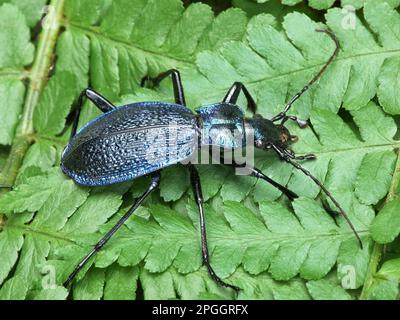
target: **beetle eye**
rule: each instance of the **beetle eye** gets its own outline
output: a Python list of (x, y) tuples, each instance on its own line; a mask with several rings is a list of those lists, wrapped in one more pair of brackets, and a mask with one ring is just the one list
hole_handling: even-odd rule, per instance
[(298, 136), (294, 135), (291, 135), (290, 137), (290, 141), (293, 142), (297, 142), (298, 140)]

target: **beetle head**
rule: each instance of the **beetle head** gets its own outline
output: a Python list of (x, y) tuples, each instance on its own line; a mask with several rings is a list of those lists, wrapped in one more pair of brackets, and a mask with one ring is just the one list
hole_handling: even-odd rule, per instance
[(254, 144), (256, 148), (263, 149), (270, 149), (272, 144), (280, 147), (286, 149), (290, 143), (297, 141), (297, 136), (291, 135), (288, 129), (283, 125), (279, 124), (275, 124), (270, 120), (264, 118), (260, 115), (256, 114), (253, 118), (247, 120), (246, 123), (252, 127), (254, 134)]

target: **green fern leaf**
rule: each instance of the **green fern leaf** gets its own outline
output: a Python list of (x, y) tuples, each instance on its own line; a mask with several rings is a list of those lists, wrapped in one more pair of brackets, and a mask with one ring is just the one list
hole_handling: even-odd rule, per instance
[[(89, 85), (116, 104), (150, 100), (172, 101), (172, 86), (167, 80), (154, 90), (140, 87), (141, 78), (172, 68), (180, 69), (189, 108), (220, 101), (234, 81), (243, 81), (254, 97), (263, 116), (270, 117), (280, 111), (287, 100), (313, 77), (333, 52), (334, 44), (326, 35), (315, 32), (316, 28), (331, 28), (339, 38), (341, 49), (338, 58), (319, 82), (294, 105), (292, 113), (310, 121), (310, 128), (302, 130), (289, 123), (289, 130), (301, 138), (293, 147), (298, 154), (315, 153), (318, 159), (303, 165), (320, 179), (342, 204), (363, 240), (364, 248), (360, 249), (353, 234), (343, 218), (331, 219), (320, 203), (335, 209), (312, 181), (271, 154), (259, 152), (255, 158), (256, 165), (266, 174), (299, 194), (300, 198), (291, 204), (276, 190), (261, 181), (235, 175), (232, 169), (214, 165), (199, 166), (206, 202), (206, 218), (212, 265), (220, 276), (243, 289), (237, 298), (272, 299), (350, 299), (359, 297), (358, 292), (341, 287), (350, 268), (355, 276), (351, 289), (362, 289), (361, 297), (395, 298), (398, 292), (397, 262), (386, 258), (380, 271), (375, 264), (382, 252), (378, 243), (396, 243), (400, 223), (396, 217), (399, 206), (396, 196), (398, 180), (398, 139), (396, 117), (400, 112), (400, 103), (397, 96), (400, 42), (398, 1), (367, 0), (355, 20), (356, 29), (344, 31), (342, 9), (335, 7), (325, 13), (326, 27), (295, 8), (281, 20), (278, 16), (259, 14), (249, 20), (242, 10), (232, 7), (215, 17), (210, 6), (198, 3), (184, 7), (180, 0), (112, 0), (73, 0), (67, 1), (51, 0), (56, 11), (55, 23), (63, 28), (59, 36), (57, 29), (43, 29), (42, 34), (52, 40), (47, 43), (39, 42), (35, 58), (28, 27), (39, 17), (24, 17), (28, 2), (1, 1), (0, 14), (8, 28), (0, 28), (0, 39), (5, 45), (0, 50), (0, 98), (10, 104), (0, 106), (0, 160), (12, 144), (9, 158), (3, 164), (2, 179), (16, 183), (14, 189), (0, 196), (0, 239), (0, 299), (108, 299), (235, 298), (234, 293), (215, 284), (202, 266), (197, 209), (191, 195), (187, 172), (181, 165), (163, 171), (161, 186), (82, 271), (69, 291), (61, 286), (75, 265), (129, 208), (148, 183), (146, 177), (120, 185), (92, 189), (80, 187), (63, 175), (59, 167), (60, 157), (69, 135), (68, 116), (80, 91)], [(88, 102), (83, 108), (80, 127), (101, 113)], [(57, 59), (48, 83), (46, 77), (52, 62), (48, 53), (54, 46)], [(331, 7), (333, 1), (314, 0), (308, 5), (319, 9)], [(25, 86), (22, 80), (28, 77), (28, 93), (24, 103)], [(32, 7), (38, 8), (41, 1), (33, 1)], [(25, 71), (34, 60), (33, 71)], [(286, 1), (290, 6), (301, 1)], [(242, 97), (238, 104), (245, 106)], [(275, 3), (282, 10), (287, 7)]]

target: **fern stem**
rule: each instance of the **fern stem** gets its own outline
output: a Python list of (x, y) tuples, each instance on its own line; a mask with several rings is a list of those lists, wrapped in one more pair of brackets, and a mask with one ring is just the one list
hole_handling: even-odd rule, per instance
[(52, 62), (52, 58), (61, 24), (63, 10), (64, 0), (52, 0), (49, 5), (51, 9), (47, 19), (47, 27), (43, 29), (40, 35), (34, 63), (29, 76), (30, 80), (24, 106), (20, 124), (19, 125), (12, 145), (11, 150), (0, 177), (0, 183), (9, 185), (13, 184), (17, 175), (25, 154), (33, 140), (33, 135), (34, 131), (33, 124), (33, 113), (39, 99), (42, 90), (47, 82), (49, 70)]
[[(50, 5), (52, 14), (48, 17), (47, 24), (48, 27), (43, 29), (40, 35), (34, 63), (29, 75), (30, 82), (25, 100), (22, 117), (14, 138), (10, 153), (5, 164), (0, 176), (0, 184), (13, 185), (23, 161), (24, 157), (32, 142), (34, 141), (32, 136), (34, 132), (33, 123), (33, 113), (39, 99), (41, 91), (47, 82), (49, 70), (52, 62), (52, 58), (60, 28), (63, 11), (64, 0), (51, 0)], [(4, 224), (5, 219), (4, 215), (0, 214), (0, 219)], [(1, 190), (0, 193), (9, 192), (5, 190)]]
[[(364, 300), (369, 299), (372, 293), (371, 292), (376, 273), (378, 269), (383, 252), (384, 248), (384, 245), (377, 243), (375, 243), (372, 251), (362, 292), (359, 299)], [(400, 181), (400, 153), (398, 149), (397, 151), (398, 155), (394, 173), (393, 176), (390, 189), (387, 197), (385, 203), (389, 202), (395, 197), (398, 192), (398, 189)]]
[(60, 29), (63, 11), (64, 0), (52, 0), (49, 6), (51, 9), (46, 22), (47, 27), (44, 28), (40, 35), (37, 49), (36, 58), (31, 73), (30, 82), (24, 108), (22, 119), (17, 134), (24, 135), (33, 133), (33, 113), (39, 99), (41, 91), (47, 82), (49, 70), (52, 62), (52, 57)]

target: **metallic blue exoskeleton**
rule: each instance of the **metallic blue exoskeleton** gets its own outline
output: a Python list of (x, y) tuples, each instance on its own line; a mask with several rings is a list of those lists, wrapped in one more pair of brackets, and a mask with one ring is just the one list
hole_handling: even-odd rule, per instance
[(262, 118), (246, 119), (242, 111), (238, 106), (228, 103), (221, 103), (199, 108), (195, 113), (183, 105), (159, 102), (142, 102), (115, 108), (90, 122), (75, 135), (65, 149), (62, 155), (61, 167), (64, 173), (71, 177), (79, 184), (89, 186), (98, 186), (131, 180), (183, 161), (188, 160), (192, 157), (198, 147), (212, 145), (227, 149), (243, 148), (246, 144), (247, 135), (255, 135), (255, 146), (263, 148), (266, 142), (273, 142), (278, 145), (285, 147), (291, 137), (288, 131), (283, 127), (274, 125), (272, 121)]
[[(302, 160), (315, 159), (314, 155), (297, 156), (287, 147), (290, 143), (296, 141), (297, 137), (291, 135), (284, 124), (287, 120), (295, 120), (302, 128), (305, 122), (287, 114), (293, 103), (319, 78), (338, 53), (339, 45), (334, 35), (324, 30), (336, 43), (336, 50), (317, 75), (287, 103), (283, 111), (271, 119), (265, 119), (256, 113), (256, 104), (246, 87), (242, 83), (236, 82), (228, 92), (222, 102), (198, 108), (194, 113), (186, 105), (179, 71), (172, 69), (151, 80), (155, 86), (168, 75), (172, 77), (176, 104), (160, 102), (148, 102), (134, 103), (116, 108), (113, 104), (93, 90), (87, 89), (82, 92), (75, 115), (70, 141), (62, 154), (61, 165), (63, 172), (81, 185), (92, 186), (106, 185), (131, 180), (148, 174), (151, 178), (148, 189), (139, 197), (128, 211), (106, 235), (97, 243), (93, 249), (76, 267), (65, 282), (67, 286), (91, 257), (102, 248), (113, 235), (160, 183), (160, 171), (165, 167), (182, 162), (188, 167), (195, 200), (199, 208), (202, 256), (210, 276), (221, 285), (239, 290), (236, 286), (226, 283), (216, 275), (210, 263), (207, 243), (203, 202), (200, 180), (196, 167), (190, 161), (198, 148), (216, 146), (222, 149), (237, 149), (250, 145), (265, 150), (270, 149), (276, 152), (281, 158), (308, 176), (318, 185), (337, 207), (354, 232), (362, 247), (362, 242), (346, 214), (336, 200), (317, 178), (299, 164), (295, 159)], [(77, 133), (77, 126), (84, 96), (89, 98), (104, 114), (90, 122)], [(250, 175), (264, 180), (281, 191), (291, 200), (297, 197), (295, 193), (268, 177), (256, 168), (250, 167)], [(243, 111), (235, 104), (241, 91), (247, 99), (248, 108), (254, 115), (249, 118), (245, 117)], [(235, 162), (229, 164), (234, 167), (243, 166)]]

